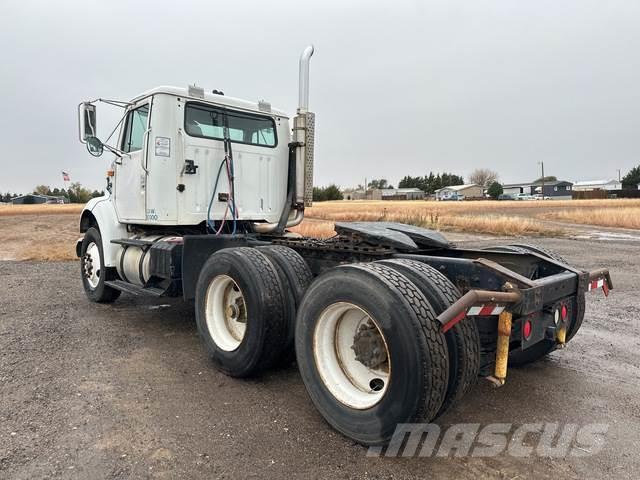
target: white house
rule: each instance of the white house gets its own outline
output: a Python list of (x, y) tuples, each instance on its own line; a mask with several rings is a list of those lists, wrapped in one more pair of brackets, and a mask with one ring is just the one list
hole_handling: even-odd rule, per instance
[(518, 183), (514, 184), (503, 184), (503, 193), (506, 194), (516, 195), (521, 193), (525, 193), (529, 194), (531, 192), (531, 188), (532, 184), (530, 183)]
[(573, 190), (577, 191), (610, 190), (622, 190), (622, 185), (620, 181), (614, 180), (589, 180), (587, 181), (580, 181), (574, 182), (573, 186)]
[(476, 184), (466, 184), (464, 185), (459, 185), (444, 187), (435, 191), (436, 199), (439, 200), (452, 200), (462, 198), (466, 199), (479, 198), (483, 198), (483, 187)]

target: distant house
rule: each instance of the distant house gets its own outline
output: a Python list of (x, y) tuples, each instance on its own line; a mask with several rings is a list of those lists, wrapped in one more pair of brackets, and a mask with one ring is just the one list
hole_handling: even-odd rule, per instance
[(421, 190), (417, 188), (399, 188), (395, 189), (379, 189), (380, 197), (383, 200), (423, 200), (425, 197), (425, 193)]
[(622, 190), (622, 183), (616, 180), (591, 180), (589, 181), (578, 181), (573, 184), (573, 190), (577, 191), (612, 190)]
[(357, 190), (347, 191), (343, 192), (344, 200), (373, 200), (372, 193), (374, 191), (370, 190), (359, 189)]
[[(544, 182), (544, 196), (556, 199), (571, 199), (573, 183), (566, 181), (557, 181), (548, 181)], [(527, 182), (529, 183), (523, 183), (503, 184), (503, 193), (513, 195), (521, 194), (534, 195), (542, 195), (542, 182), (533, 183)]]
[(62, 204), (68, 201), (64, 196), (56, 196), (33, 194), (28, 194), (13, 198), (11, 202), (14, 204)]
[(508, 194), (513, 195), (522, 194), (520, 193), (530, 194), (531, 190), (531, 183), (516, 183), (512, 184), (503, 184), (503, 194)]
[(459, 185), (444, 187), (435, 191), (436, 199), (439, 200), (449, 200), (461, 197), (465, 199), (478, 199), (483, 198), (483, 187), (476, 184), (466, 184), (464, 185)]
[(573, 184), (572, 182), (556, 180), (558, 181), (552, 181), (544, 182), (544, 192), (542, 191), (543, 187), (542, 182), (531, 184), (531, 191), (526, 193), (533, 195), (538, 195), (542, 194), (546, 197), (549, 197), (553, 199), (572, 199), (572, 188)]
[(353, 190), (348, 192), (347, 191), (343, 192), (344, 200), (374, 200), (373, 195), (373, 190), (367, 189), (368, 190), (362, 189)]

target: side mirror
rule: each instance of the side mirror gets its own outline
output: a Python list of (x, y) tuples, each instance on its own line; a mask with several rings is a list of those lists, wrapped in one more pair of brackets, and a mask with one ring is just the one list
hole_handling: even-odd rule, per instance
[(104, 146), (102, 142), (98, 138), (94, 136), (88, 136), (85, 141), (87, 148), (88, 152), (93, 156), (98, 157), (102, 155), (104, 150)]
[(82, 143), (87, 143), (89, 138), (95, 138), (97, 134), (96, 123), (96, 105), (86, 102), (84, 102), (78, 105), (79, 121), (79, 138)]

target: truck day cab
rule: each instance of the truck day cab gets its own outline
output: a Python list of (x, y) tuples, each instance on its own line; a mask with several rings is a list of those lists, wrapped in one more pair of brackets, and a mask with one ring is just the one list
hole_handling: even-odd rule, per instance
[[(480, 377), (498, 386), (504, 384), (508, 365), (528, 364), (567, 344), (577, 334), (585, 314), (585, 291), (601, 288), (607, 293), (612, 287), (607, 269), (588, 272), (573, 267), (556, 254), (531, 245), (506, 245), (482, 250), (458, 248), (436, 231), (396, 223), (380, 222), (335, 223), (336, 236), (327, 240), (300, 237), (287, 229), (300, 223), (312, 199), (315, 116), (308, 110), (309, 62), (314, 48), (308, 47), (301, 56), (299, 106), (293, 119), (264, 101), (246, 101), (198, 88), (157, 87), (126, 102), (100, 99), (79, 104), (80, 139), (94, 157), (107, 150), (115, 155), (105, 196), (91, 200), (81, 213), (77, 251), (85, 293), (92, 302), (113, 302), (122, 294), (183, 297), (194, 302), (198, 330), (208, 353), (219, 370), (235, 378), (259, 374), (270, 367), (296, 361), (312, 402), (331, 425), (347, 437), (368, 446), (388, 443), (398, 423), (431, 422), (463, 397)], [(116, 142), (112, 146), (96, 138), (97, 105), (100, 101), (123, 109)]]

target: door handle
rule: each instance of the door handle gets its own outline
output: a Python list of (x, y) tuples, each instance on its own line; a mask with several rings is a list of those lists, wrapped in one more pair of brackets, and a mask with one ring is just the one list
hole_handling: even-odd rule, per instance
[(145, 173), (147, 176), (149, 172), (145, 166), (145, 159), (147, 158), (148, 150), (148, 140), (151, 130), (151, 128), (149, 128), (144, 132), (143, 137), (143, 154), (140, 159), (141, 167)]

